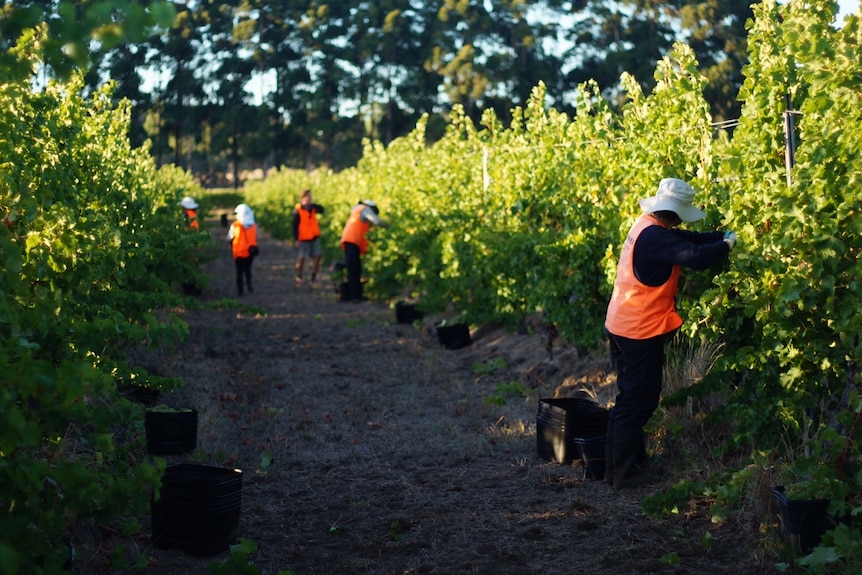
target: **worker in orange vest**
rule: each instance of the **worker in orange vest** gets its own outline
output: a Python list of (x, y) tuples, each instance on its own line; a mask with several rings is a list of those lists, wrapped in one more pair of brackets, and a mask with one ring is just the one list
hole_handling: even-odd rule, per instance
[(298, 287), (302, 285), (304, 261), (308, 258), (312, 258), (313, 262), (309, 285), (313, 287), (320, 266), (322, 255), (322, 249), (320, 239), (320, 228), (317, 218), (318, 214), (324, 214), (325, 210), (323, 206), (312, 202), (312, 193), (308, 188), (301, 192), (300, 203), (295, 205), (292, 224), (294, 241), (298, 252), (295, 280)]
[(715, 231), (703, 233), (676, 229), (683, 222), (695, 222), (706, 215), (692, 204), (695, 192), (689, 184), (676, 178), (661, 179), (656, 196), (639, 201), (643, 213), (633, 224), (622, 247), (613, 290), (607, 311), (605, 326), (609, 337), (611, 356), (617, 372), (617, 395), (609, 417), (606, 437), (605, 482), (612, 483), (615, 490), (640, 485), (651, 480), (643, 428), (659, 405), (663, 375), (665, 346), (683, 323), (675, 304), (681, 267), (703, 270), (727, 258), (738, 237), (732, 232)]
[(179, 204), (182, 207), (184, 215), (190, 228), (195, 231), (199, 231), (200, 230), (197, 212), (199, 206), (195, 200), (189, 196), (185, 196)]
[(367, 253), (368, 243), (366, 236), (372, 224), (383, 227), (388, 227), (387, 223), (380, 219), (378, 206), (372, 200), (362, 200), (352, 208), (342, 234), (341, 244), (345, 257), (345, 266), (348, 277), (348, 289), (346, 301), (350, 301), (358, 303), (366, 300), (362, 293), (361, 274), (362, 276), (361, 256)]
[[(185, 220), (189, 231), (194, 232), (200, 232), (200, 228), (198, 216), (198, 210), (199, 206), (195, 200), (189, 196), (185, 196), (179, 203), (182, 209)], [(183, 281), (181, 287), (185, 295), (199, 296), (202, 292), (202, 287), (194, 280)], [(198, 253), (200, 248), (195, 248), (194, 251), (190, 251), (186, 259), (196, 265), (199, 257)]]
[(229, 229), (227, 239), (231, 242), (233, 258), (235, 262), (236, 274), (236, 282), (238, 293), (242, 297), (244, 290), (244, 282), (249, 292), (253, 292), (251, 267), (254, 258), (259, 252), (257, 243), (257, 227), (252, 209), (246, 204), (239, 204), (235, 210), (236, 218)]

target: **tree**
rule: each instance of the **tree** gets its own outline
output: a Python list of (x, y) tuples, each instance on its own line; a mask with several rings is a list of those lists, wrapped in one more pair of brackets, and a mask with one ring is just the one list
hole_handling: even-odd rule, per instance
[(144, 69), (147, 59), (148, 46), (146, 42), (141, 43), (123, 42), (107, 53), (95, 55), (93, 66), (84, 77), (89, 91), (95, 91), (108, 80), (116, 84), (111, 94), (113, 101), (117, 103), (125, 98), (132, 103), (132, 117), (135, 119), (130, 126), (130, 138), (132, 145), (136, 147), (142, 145), (147, 136), (144, 126), (145, 120), (151, 105), (150, 96), (142, 90), (142, 78), (141, 73)]
[(507, 0), (496, 5), (491, 15), (496, 38), (494, 44), (496, 48), (488, 54), (486, 67), (491, 82), (485, 100), (486, 106), (494, 109), (498, 118), (511, 121), (510, 109), (514, 106), (525, 106), (534, 88), (541, 82), (554, 100), (560, 103), (566, 88), (564, 81), (562, 57), (549, 46), (543, 43), (543, 39), (555, 38), (560, 27), (559, 20), (550, 18), (528, 18), (531, 7), (541, 14), (551, 14), (556, 8), (546, 3), (542, 7), (527, 6), (520, 2)]
[[(151, 153), (191, 169), (210, 172), (231, 156), (240, 163), (308, 168), (351, 166), (358, 158), (363, 137), (388, 143), (410, 131), (423, 115), (429, 115), (425, 138), (436, 141), (454, 104), (460, 105), (476, 123), (488, 108), (506, 123), (514, 106), (523, 105), (539, 82), (543, 84), (550, 103), (565, 112), (583, 82), (593, 79), (611, 102), (620, 96), (620, 79), (624, 71), (632, 75), (647, 94), (654, 88), (653, 68), (677, 40), (689, 41), (709, 82), (705, 93), (715, 120), (728, 119), (738, 115), (737, 93), (746, 56), (745, 24), (751, 13), (751, 3), (740, 0), (544, 0), (526, 4), (519, 0), (436, 0), (414, 4), (408, 0), (315, 0), (205, 0), (189, 3), (175, 0), (171, 28), (155, 38), (114, 42), (93, 3), (79, 3), (76, 14), (92, 17), (98, 30), (87, 35), (111, 50), (102, 58), (92, 58), (91, 87), (110, 78), (116, 83), (115, 99), (128, 98), (134, 104), (133, 143), (142, 143), (146, 134), (154, 139)], [(28, 7), (9, 12), (23, 22), (32, 15)], [(237, 127), (230, 139), (220, 137), (229, 122)], [(248, 91), (250, 85), (261, 86), (254, 104)], [(259, 106), (250, 120), (244, 107)], [(117, 21), (125, 12), (118, 9), (109, 16)], [(220, 146), (233, 147), (227, 156)]]
[(717, 121), (739, 118), (741, 105), (736, 96), (743, 82), (742, 69), (747, 62), (747, 24), (753, 16), (752, 2), (745, 0), (707, 0), (706, 2), (686, 4), (680, 11), (681, 24), (686, 33), (686, 40), (695, 52), (701, 71), (709, 82), (704, 94), (706, 100), (710, 103), (713, 119)]
[(743, 0), (668, 1), (664, 0), (587, 0), (583, 18), (572, 27), (570, 39), (574, 45), (567, 55), (574, 67), (567, 76), (571, 83), (576, 84), (592, 79), (601, 87), (603, 95), (613, 100), (619, 93), (619, 80), (622, 72), (627, 72), (635, 78), (645, 92), (650, 93), (655, 83), (653, 76), (654, 63), (667, 54), (675, 41), (688, 41), (694, 50), (701, 69), (710, 82), (705, 92), (716, 121), (738, 116), (739, 110), (736, 95), (742, 81), (741, 69), (747, 61), (746, 23), (752, 14), (751, 7), (754, 2)]
[(195, 136), (190, 125), (188, 135), (186, 130), (190, 117), (189, 112), (193, 107), (202, 105), (204, 101), (203, 81), (196, 72), (204, 65), (205, 57), (207, 14), (200, 9), (196, 11), (186, 6), (178, 5), (177, 13), (171, 28), (159, 39), (153, 61), (160, 73), (166, 73), (168, 79), (164, 87), (160, 91), (159, 96), (164, 102), (164, 114), (165, 128), (172, 137), (169, 141), (174, 153), (174, 163), (179, 166), (183, 165), (183, 151), (191, 147), (191, 143), (186, 140)]
[(584, 12), (585, 16), (573, 25), (570, 39), (574, 45), (567, 56), (577, 62), (574, 69), (570, 71), (567, 80), (575, 85), (594, 79), (601, 89), (603, 96), (612, 101), (620, 96), (619, 80), (623, 72), (627, 72), (635, 78), (645, 91), (649, 92), (654, 85), (653, 73), (655, 62), (670, 50), (675, 38), (673, 11), (669, 3), (649, 0), (588, 0)]
[(308, 3), (294, 0), (242, 0), (236, 12), (236, 21), (234, 27), (234, 40), (248, 53), (255, 66), (255, 73), (274, 79), (274, 86), (271, 92), (263, 94), (263, 105), (266, 112), (265, 124), (271, 132), (267, 139), (272, 145), (272, 163), (277, 166), (288, 164), (297, 166), (302, 165), (291, 151), (303, 146), (298, 130), (305, 123), (304, 103), (307, 99), (310, 88), (310, 73), (306, 63), (306, 48), (309, 39), (306, 31)]

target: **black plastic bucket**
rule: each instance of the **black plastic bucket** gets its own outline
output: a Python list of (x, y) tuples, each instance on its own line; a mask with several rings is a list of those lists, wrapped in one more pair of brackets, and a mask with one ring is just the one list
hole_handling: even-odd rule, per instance
[(472, 340), (468, 325), (460, 323), (448, 325), (435, 325), (435, 330), (439, 343), (444, 347), (451, 350), (456, 350), (472, 345)]
[(424, 317), (424, 313), (416, 306), (418, 305), (405, 302), (397, 302), (395, 308), (397, 324), (412, 324), (416, 321), (421, 321)]
[(237, 537), (242, 497), (242, 472), (238, 470), (187, 463), (167, 467), (163, 480), (159, 498), (151, 501), (152, 529), (153, 539), (157, 547), (164, 549), (174, 548), (194, 556), (209, 557), (227, 550)]
[(574, 441), (577, 447), (581, 462), (584, 467), (584, 477), (596, 480), (603, 480), (605, 475), (605, 462), (606, 434), (586, 438), (575, 437)]
[(547, 398), (538, 400), (536, 422), (538, 455), (545, 459), (559, 463), (569, 463), (580, 457), (575, 441), (575, 437), (588, 438), (606, 434), (609, 411), (591, 400), (583, 398)]
[(803, 553), (808, 554), (819, 544), (824, 533), (836, 525), (828, 513), (829, 499), (792, 499), (787, 497), (784, 486), (776, 486), (772, 492), (778, 504), (782, 535), (787, 543)]

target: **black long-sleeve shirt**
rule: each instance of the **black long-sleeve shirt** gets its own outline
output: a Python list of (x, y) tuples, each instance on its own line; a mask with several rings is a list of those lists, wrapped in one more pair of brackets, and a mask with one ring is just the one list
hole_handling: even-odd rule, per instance
[(709, 232), (698, 232), (676, 229), (669, 229), (656, 225), (645, 228), (635, 243), (633, 255), (634, 272), (638, 280), (649, 286), (661, 285), (669, 279), (674, 265), (700, 270), (708, 268), (728, 255), (730, 248), (723, 240), (725, 234), (721, 231)]

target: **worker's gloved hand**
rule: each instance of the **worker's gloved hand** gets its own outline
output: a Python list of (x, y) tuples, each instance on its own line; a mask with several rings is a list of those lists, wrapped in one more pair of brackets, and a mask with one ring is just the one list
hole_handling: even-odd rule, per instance
[(734, 247), (737, 240), (737, 235), (733, 232), (729, 232), (725, 232), (723, 240), (729, 247), (731, 251)]

